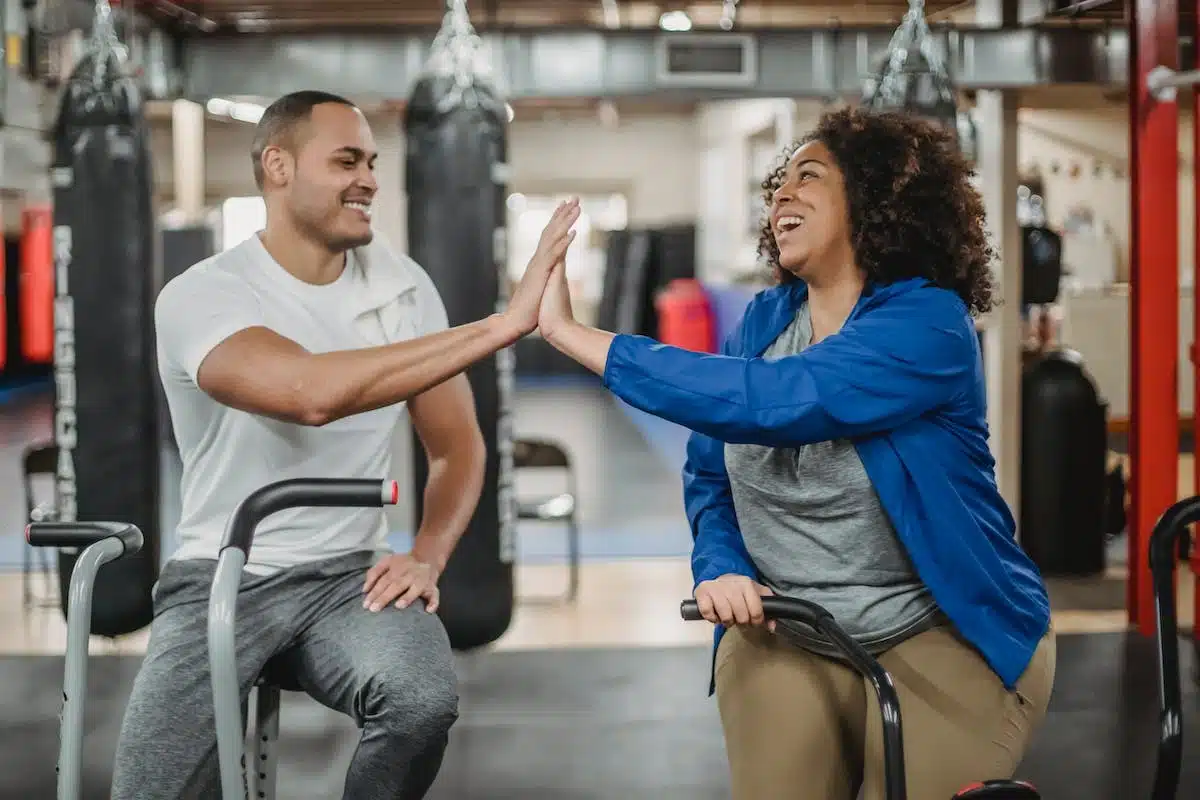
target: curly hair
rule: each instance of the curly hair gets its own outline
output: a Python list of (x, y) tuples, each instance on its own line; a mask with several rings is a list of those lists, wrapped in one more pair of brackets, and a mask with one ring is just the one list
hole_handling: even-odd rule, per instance
[[(983, 199), (971, 184), (974, 168), (961, 152), (952, 133), (936, 124), (903, 112), (848, 108), (824, 113), (813, 131), (784, 151), (783, 160), (761, 184), (767, 209), (777, 188), (785, 181), (788, 157), (800, 146), (817, 139), (830, 151), (844, 177), (851, 243), (857, 264), (871, 282), (882, 284), (921, 276), (959, 295), (973, 315), (989, 312), (995, 303), (990, 265), (995, 254), (987, 239)], [(768, 217), (763, 221), (758, 249), (781, 284), (798, 279), (779, 265), (779, 252)]]

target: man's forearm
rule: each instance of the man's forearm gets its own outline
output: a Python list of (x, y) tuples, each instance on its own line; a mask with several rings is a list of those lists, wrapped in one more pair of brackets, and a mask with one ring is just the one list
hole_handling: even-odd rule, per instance
[(413, 558), (432, 564), (440, 573), (444, 568), (461, 535), (471, 520), (481, 495), (488, 451), (481, 437), (475, 437), (465, 441), (452, 452), (429, 459), (429, 470), (425, 488), (422, 520), (413, 544), (412, 552)]
[(408, 341), (377, 347), (318, 354), (311, 357), (306, 384), (320, 389), (317, 419), (323, 424), (355, 414), (406, 401), (457, 374), (476, 362), (517, 341), (522, 334), (502, 315), (494, 314), (485, 319)]

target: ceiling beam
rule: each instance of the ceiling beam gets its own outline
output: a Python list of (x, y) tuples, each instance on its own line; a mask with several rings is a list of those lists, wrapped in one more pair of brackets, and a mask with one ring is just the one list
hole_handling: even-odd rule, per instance
[[(707, 99), (742, 97), (832, 98), (857, 95), (887, 51), (893, 27), (770, 29), (737, 32), (749, 42), (753, 56), (745, 81), (698, 77), (685, 81), (663, 78), (660, 61), (663, 42), (679, 42), (691, 34), (668, 34), (660, 31), (519, 29), (481, 34), (509, 97), (657, 97)], [(368, 101), (405, 99), (424, 68), (433, 31), (421, 33), (368, 32), (233, 35), (217, 34), (187, 38), (182, 51), (185, 95), (198, 99), (219, 96), (275, 97), (302, 88), (319, 88)], [(1126, 81), (1128, 40), (1124, 30), (1053, 26), (1006, 29), (936, 27), (933, 33), (961, 89), (974, 89), (1073, 84), (1123, 85)], [(699, 42), (718, 43), (736, 35), (717, 31)]]

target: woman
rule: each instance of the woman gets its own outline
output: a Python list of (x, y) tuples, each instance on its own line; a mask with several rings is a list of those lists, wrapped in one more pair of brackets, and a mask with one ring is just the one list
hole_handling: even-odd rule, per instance
[(756, 295), (719, 355), (692, 353), (647, 339), (586, 328), (573, 320), (562, 266), (553, 273), (541, 303), (539, 327), (552, 345), (599, 374), (612, 392), (633, 406), (692, 429), (683, 475), (686, 511), (694, 536), (695, 598), (716, 629), (714, 678), (736, 798), (787, 797), (832, 800), (882, 800), (881, 722), (871, 689), (815, 631), (795, 625), (764, 626), (760, 597), (777, 592), (823, 604), (892, 673), (900, 693), (910, 797), (947, 798), (970, 781), (1011, 777), (1046, 710), (1056, 665), (1047, 593), (1037, 570), (1015, 541), (1013, 516), (998, 492), (987, 437), (984, 378), (972, 317), (991, 308), (990, 260), (981, 199), (969, 183), (970, 167), (947, 132), (907, 115), (843, 110), (829, 113), (763, 185), (770, 207), (759, 249), (776, 271), (779, 284)]

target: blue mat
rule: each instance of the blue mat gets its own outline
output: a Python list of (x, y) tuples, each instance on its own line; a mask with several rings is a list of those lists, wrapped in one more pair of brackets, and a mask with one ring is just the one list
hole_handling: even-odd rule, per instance
[(24, 379), (0, 379), (0, 405), (13, 402), (32, 395), (50, 391), (53, 386), (52, 378), (47, 377)]

